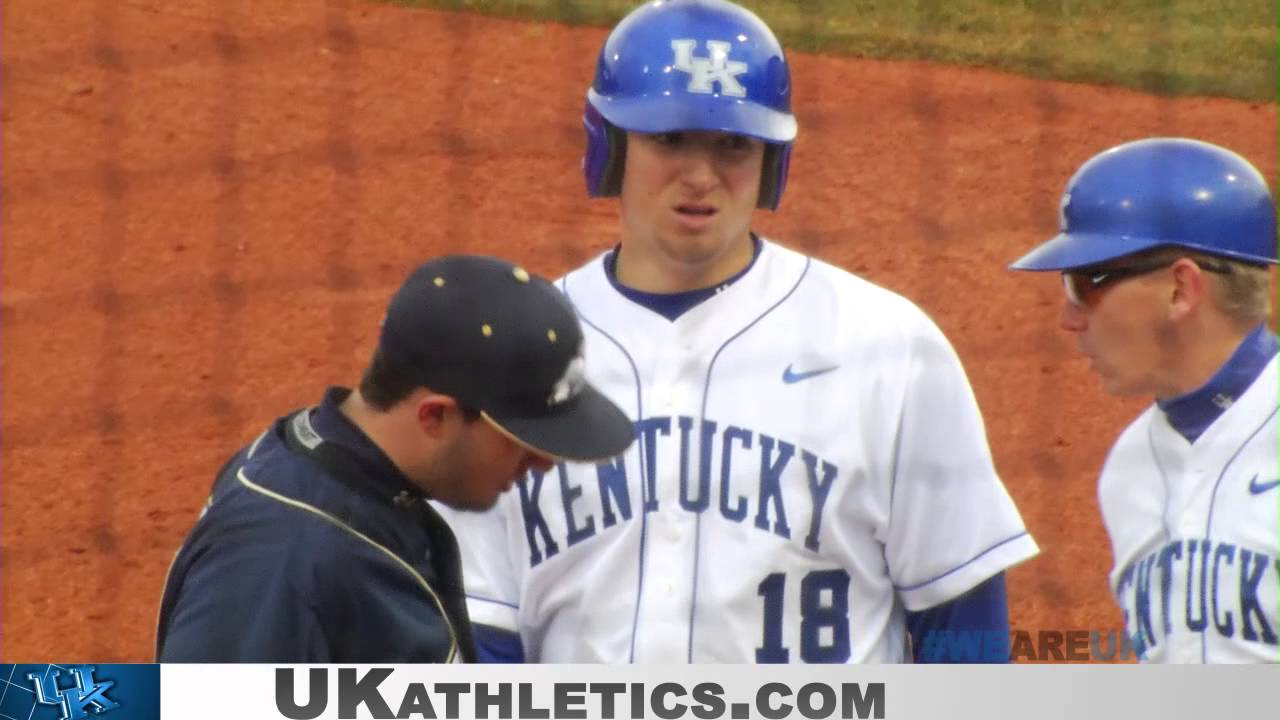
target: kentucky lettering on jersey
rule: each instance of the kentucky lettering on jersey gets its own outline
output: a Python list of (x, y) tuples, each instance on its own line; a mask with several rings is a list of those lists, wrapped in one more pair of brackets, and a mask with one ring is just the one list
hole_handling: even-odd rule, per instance
[(1273, 657), (1280, 642), (1274, 622), (1274, 612), (1268, 612), (1262, 596), (1266, 588), (1280, 586), (1280, 559), (1267, 553), (1205, 539), (1173, 540), (1158, 551), (1125, 566), (1118, 582), (1117, 593), (1125, 609), (1126, 624), (1134, 630), (1132, 641), (1139, 656), (1177, 630), (1197, 633), (1212, 632), (1223, 638), (1270, 646)]
[[(827, 499), (839, 469), (835, 465), (792, 443), (749, 430), (685, 416), (649, 418), (637, 423), (637, 433), (648, 461), (642, 478), (630, 483), (625, 458), (596, 466), (597, 493), (589, 506), (582, 501), (583, 489), (572, 484), (564, 462), (548, 473), (533, 471), (518, 488), (531, 569), (559, 552), (561, 547), (572, 547), (621, 522), (631, 522), (634, 508), (643, 506), (644, 513), (663, 509), (657, 491), (656, 467), (666, 464), (657, 457), (665, 453), (677, 453), (680, 460), (678, 503), (683, 511), (692, 513), (715, 512), (728, 521), (748, 524), (784, 539), (793, 538), (781, 481), (785, 472), (803, 472), (807, 480), (808, 522), (796, 540), (813, 553), (820, 551), (820, 533)], [(558, 482), (562, 503), (547, 512), (563, 512), (563, 534), (553, 536), (540, 503), (544, 482)], [(734, 455), (749, 456), (751, 471), (735, 478)], [(712, 508), (713, 456), (720, 458), (713, 481), (718, 483), (718, 502)], [(700, 452), (693, 453), (691, 438), (697, 427)], [(746, 487), (733, 487), (732, 483), (755, 479)], [(689, 460), (696, 455), (698, 462), (694, 468)]]
[(994, 468), (978, 408), (959, 359), (936, 325), (910, 301), (829, 265), (764, 240), (754, 265), (722, 291), (671, 320), (627, 299), (610, 282), (602, 255), (561, 280), (560, 286), (578, 310), (586, 333), (587, 378), (633, 417), (638, 441), (618, 460), (600, 465), (567, 463), (528, 478), (487, 513), (449, 513), (462, 545), (471, 620), (520, 634), (526, 660), (545, 662), (899, 662), (905, 658), (905, 613), (942, 604), (1038, 551)]

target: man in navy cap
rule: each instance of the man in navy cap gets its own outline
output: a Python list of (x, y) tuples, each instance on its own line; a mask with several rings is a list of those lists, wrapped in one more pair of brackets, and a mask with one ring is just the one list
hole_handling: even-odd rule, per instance
[(330, 388), (319, 405), (287, 414), (234, 456), (219, 473), (205, 509), (173, 561), (162, 598), (156, 653), (160, 662), (448, 662), (475, 659), (454, 536), (427, 500), (462, 510), (486, 510), (530, 468), (546, 470), (557, 460), (603, 461), (622, 453), (633, 441), (633, 426), (624, 413), (584, 380), (582, 332), (572, 308), (552, 285), (509, 263), (487, 257), (449, 256), (419, 266), (390, 301), (374, 356), (357, 389)]

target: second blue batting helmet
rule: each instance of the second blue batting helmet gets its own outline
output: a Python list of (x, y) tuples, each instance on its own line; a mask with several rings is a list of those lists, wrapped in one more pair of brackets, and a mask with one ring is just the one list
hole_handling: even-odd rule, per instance
[(781, 46), (767, 25), (753, 13), (726, 0), (654, 0), (630, 12), (610, 33), (599, 54), (593, 83), (588, 91), (584, 120), (587, 137), (583, 166), (589, 196), (614, 196), (620, 192), (625, 153), (625, 132), (657, 133), (697, 130), (730, 132), (766, 142), (765, 162), (758, 203), (760, 207), (776, 209), (785, 185), (791, 146), (798, 128), (790, 107), (790, 70)]
[(1149, 138), (1110, 148), (1085, 162), (1069, 181), (1061, 200), (1060, 233), (1013, 263), (1011, 269), (1040, 271), (1077, 269), (1159, 247), (1176, 246), (1255, 264), (1277, 263), (1277, 224), (1275, 204), (1265, 179), (1248, 161), (1230, 150), (1202, 141), (1182, 138)]

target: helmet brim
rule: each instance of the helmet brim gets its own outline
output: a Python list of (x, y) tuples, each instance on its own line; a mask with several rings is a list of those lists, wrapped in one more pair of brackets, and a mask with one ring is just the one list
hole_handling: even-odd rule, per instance
[(588, 92), (588, 100), (610, 123), (626, 131), (645, 133), (689, 131), (718, 131), (742, 135), (770, 143), (791, 143), (797, 135), (797, 123), (794, 115), (769, 108), (746, 100), (708, 94), (703, 102), (691, 102), (690, 95), (685, 94), (680, 97), (655, 97), (647, 95), (623, 98), (603, 96), (591, 88)]
[(1169, 244), (1162, 240), (1146, 238), (1131, 238), (1089, 233), (1061, 233), (1027, 253), (1009, 266), (1010, 270), (1035, 271), (1064, 271), (1086, 267)]
[(1201, 243), (1172, 242), (1160, 239), (1088, 233), (1061, 233), (1037, 247), (1009, 265), (1009, 269), (1025, 271), (1070, 271), (1095, 265), (1161, 247), (1176, 247), (1260, 266), (1278, 264), (1276, 259), (1228, 250), (1210, 243)]

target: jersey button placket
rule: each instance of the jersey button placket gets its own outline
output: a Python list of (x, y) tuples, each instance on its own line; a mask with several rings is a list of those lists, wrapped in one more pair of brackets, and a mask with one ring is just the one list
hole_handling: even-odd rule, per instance
[(663, 413), (668, 415), (672, 414), (676, 407), (677, 401), (677, 396), (675, 390), (669, 386), (665, 386), (658, 389), (657, 396), (658, 404)]
[[(653, 561), (652, 583), (644, 592), (651, 597), (646, 606), (646, 614), (676, 635), (681, 633), (682, 604), (677, 596), (685, 570), (683, 554), (680, 550), (680, 508), (677, 464), (680, 457), (680, 417), (685, 409), (681, 406), (680, 369), (684, 359), (684, 345), (674, 327), (657, 343), (674, 350), (659, 354), (654, 371), (652, 387), (653, 409), (647, 414), (653, 417), (670, 419), (668, 433), (655, 438), (659, 448), (655, 457), (657, 464), (656, 493), (660, 509), (649, 517), (650, 537), (648, 552)], [(675, 653), (676, 647), (665, 648)]]

